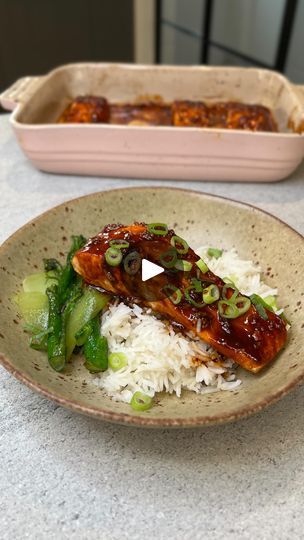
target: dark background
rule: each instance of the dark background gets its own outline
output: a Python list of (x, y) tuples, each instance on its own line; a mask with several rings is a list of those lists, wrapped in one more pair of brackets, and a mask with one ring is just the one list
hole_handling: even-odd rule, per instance
[(114, 61), (133, 62), (133, 0), (0, 0), (0, 92), (11, 85), (15, 80), (23, 76), (44, 74), (56, 66), (70, 62), (95, 61)]
[[(145, 9), (149, 0), (140, 0), (140, 7), (147, 15), (145, 24), (152, 24), (155, 40), (147, 42), (153, 50), (148, 62), (154, 59), (155, 63), (182, 64), (201, 64), (243, 66), (258, 66), (276, 70), (285, 74), (292, 82), (303, 83), (304, 74), (303, 51), (304, 0), (155, 0), (155, 18), (147, 21), (148, 13)], [(55, 67), (72, 62), (100, 61), (127, 62), (138, 61), (138, 51), (143, 44), (139, 41), (134, 48), (134, 13), (133, 0), (0, 0), (0, 93), (21, 77), (45, 74)], [(145, 37), (147, 26), (141, 29)]]

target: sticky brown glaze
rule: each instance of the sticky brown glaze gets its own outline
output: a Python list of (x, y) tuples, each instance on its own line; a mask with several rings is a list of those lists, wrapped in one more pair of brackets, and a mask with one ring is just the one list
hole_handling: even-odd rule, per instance
[[(158, 293), (167, 278), (182, 291), (191, 284), (191, 278), (197, 277), (197, 267), (194, 263), (200, 259), (191, 248), (181, 257), (194, 264), (190, 272), (175, 272), (163, 274), (142, 283), (140, 271), (134, 276), (130, 276), (124, 272), (122, 264), (116, 267), (111, 267), (106, 263), (104, 255), (112, 239), (126, 239), (129, 243), (129, 247), (123, 250), (124, 256), (134, 249), (143, 257), (159, 265), (159, 255), (171, 247), (170, 241), (175, 232), (171, 229), (166, 236), (157, 236), (148, 232), (146, 224), (136, 223), (130, 226), (116, 225), (109, 225), (100, 233), (89, 241), (87, 245), (76, 253), (72, 262), (74, 268), (88, 284), (100, 287), (114, 295), (130, 299), (135, 298), (138, 303), (150, 307), (154, 311), (179, 324), (187, 331), (191, 331), (213, 347), (220, 353), (234, 360), (244, 368), (252, 372), (257, 372), (273, 360), (286, 341), (286, 326), (280, 317), (267, 309), (268, 320), (263, 319), (252, 304), (246, 314), (235, 319), (228, 319), (220, 316), (218, 312), (218, 302), (198, 308), (191, 305), (184, 297), (178, 305), (174, 305), (170, 299)], [(215, 283), (221, 291), (225, 283), (210, 271), (204, 274), (200, 273), (200, 279), (207, 284)]]
[(172, 125), (172, 111), (170, 105), (159, 103), (147, 102), (149, 103), (131, 104), (111, 104), (110, 109), (110, 123), (113, 124), (142, 125), (146, 125), (167, 126)]
[(150, 100), (140, 103), (109, 103), (104, 97), (83, 96), (77, 98), (67, 107), (58, 120), (59, 123), (106, 123), (126, 125), (139, 125), (164, 126), (214, 128), (237, 129), (255, 131), (277, 131), (277, 126), (269, 109), (260, 105), (251, 105), (235, 102), (222, 102), (209, 104), (199, 101), (180, 100), (169, 103), (165, 103), (160, 100), (156, 101)]
[(175, 126), (198, 127), (237, 129), (255, 131), (269, 131), (274, 132), (278, 130), (275, 122), (269, 109), (260, 105), (251, 105), (234, 102), (223, 102), (207, 105), (202, 102), (184, 101), (175, 101), (172, 106), (173, 123)]
[(109, 123), (110, 111), (109, 105), (106, 99), (102, 97), (88, 96), (79, 96), (71, 103), (67, 107), (59, 118), (57, 123)]

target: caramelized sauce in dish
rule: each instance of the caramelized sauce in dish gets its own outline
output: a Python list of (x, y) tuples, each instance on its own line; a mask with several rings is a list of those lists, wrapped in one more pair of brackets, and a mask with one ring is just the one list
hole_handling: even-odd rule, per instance
[(278, 131), (276, 123), (270, 110), (262, 105), (254, 104), (246, 104), (235, 102), (222, 102), (209, 104), (199, 101), (182, 100), (165, 103), (159, 100), (155, 101), (150, 100), (140, 103), (109, 103), (104, 97), (88, 96), (81, 96), (74, 99), (66, 108), (58, 119), (58, 123), (104, 123), (130, 125), (190, 127), (236, 129), (254, 131), (265, 131), (274, 132)]

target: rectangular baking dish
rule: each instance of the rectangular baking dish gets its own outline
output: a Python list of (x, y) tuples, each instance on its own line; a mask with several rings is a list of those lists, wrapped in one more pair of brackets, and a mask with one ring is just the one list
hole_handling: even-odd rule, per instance
[[(11, 117), (11, 124), (22, 150), (35, 167), (52, 173), (165, 179), (238, 181), (276, 181), (287, 177), (300, 163), (304, 156), (304, 134), (293, 132), (288, 125), (299, 131), (304, 131), (304, 86), (291, 84), (286, 78), (275, 72), (264, 69), (199, 66), (157, 66), (95, 63), (63, 65), (42, 77), (26, 77), (19, 80), (0, 96), (1, 103), (4, 108), (14, 111)], [(280, 133), (253, 132), (223, 129), (96, 124), (56, 124), (56, 119), (74, 97), (87, 94), (102, 96), (113, 102), (136, 100), (141, 95), (159, 95), (166, 101), (182, 99), (213, 101), (226, 101), (231, 100), (264, 105), (272, 110), (279, 127)]]

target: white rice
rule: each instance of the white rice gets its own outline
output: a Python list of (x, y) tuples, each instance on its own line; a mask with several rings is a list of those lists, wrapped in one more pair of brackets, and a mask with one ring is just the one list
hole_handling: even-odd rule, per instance
[(276, 296), (278, 293), (278, 289), (270, 287), (261, 280), (261, 276), (262, 270), (260, 266), (255, 264), (249, 260), (244, 260), (240, 259), (235, 248), (228, 251), (223, 251), (222, 256), (217, 259), (208, 255), (208, 246), (198, 248), (196, 252), (206, 263), (212, 272), (223, 279), (228, 278), (232, 281), (242, 294), (249, 296), (255, 293), (264, 298), (268, 296)]
[[(159, 392), (175, 393), (180, 398), (183, 388), (200, 394), (225, 390), (234, 391), (242, 382), (236, 376), (236, 365), (229, 359), (222, 357), (206, 344), (196, 338), (186, 337), (174, 331), (170, 324), (157, 318), (150, 310), (135, 305), (131, 307), (120, 302), (109, 306), (102, 316), (101, 332), (108, 340), (109, 352), (123, 353), (127, 360), (127, 365), (116, 372), (109, 368), (94, 379), (94, 383), (104, 390), (116, 400), (129, 403), (135, 391), (140, 391), (152, 397)], [(195, 251), (220, 278), (229, 277), (243, 294), (250, 295), (254, 293), (264, 297), (277, 295), (277, 289), (269, 288), (261, 279), (261, 268), (250, 261), (241, 260), (235, 249), (224, 251), (220, 258), (208, 257), (207, 248), (203, 247)]]

